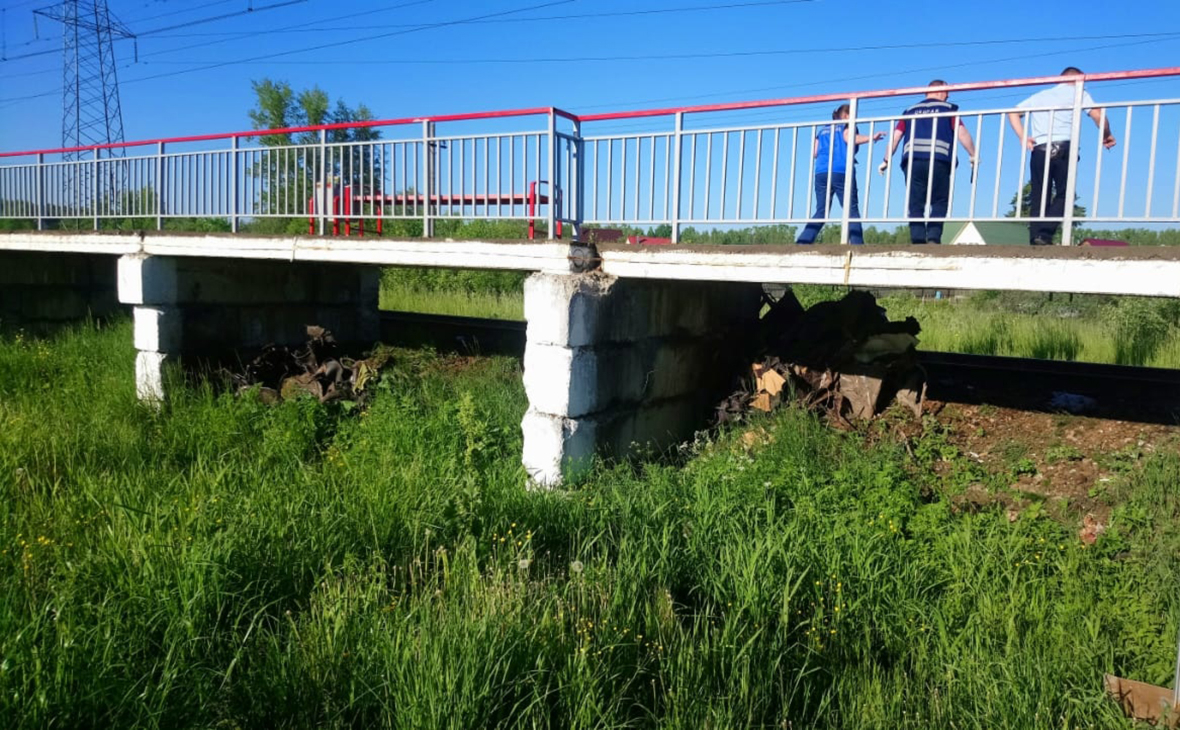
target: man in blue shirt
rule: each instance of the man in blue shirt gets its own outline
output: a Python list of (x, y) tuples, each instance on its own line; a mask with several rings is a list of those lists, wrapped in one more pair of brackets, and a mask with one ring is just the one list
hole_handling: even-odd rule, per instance
[[(844, 200), (848, 142), (852, 133), (846, 124), (829, 124), (817, 132), (813, 145), (813, 157), (815, 161), (815, 172), (814, 183), (816, 198), (816, 212), (795, 243), (810, 244), (814, 242), (822, 228), (833, 196), (843, 204)], [(863, 244), (863, 232), (859, 217), (857, 187), (854, 168), (850, 185), (848, 207), (850, 220), (849, 233), (849, 244)], [(845, 120), (850, 116), (849, 104), (844, 104), (833, 111), (832, 120)], [(855, 146), (870, 141), (869, 135), (855, 134)], [(878, 132), (873, 138), (878, 141), (884, 137), (884, 132)]]
[[(906, 175), (909, 192), (907, 200), (911, 242), (915, 244), (940, 243), (944, 221), (948, 211), (953, 148), (956, 136), (974, 166), (976, 153), (971, 134), (954, 114), (959, 107), (947, 101), (949, 94), (945, 91), (930, 90), (923, 101), (905, 110), (893, 133), (892, 142), (887, 154), (879, 169), (883, 173), (902, 139), (906, 139), (901, 166)], [(947, 86), (945, 80), (930, 81), (929, 87)], [(925, 213), (929, 196), (929, 219)]]
[[(1050, 245), (1060, 224), (1065, 212), (1069, 161), (1073, 145), (1072, 134), (1072, 112), (1076, 90), (1073, 82), (1065, 82), (1037, 93), (1018, 104), (1018, 108), (1036, 110), (1029, 112), (1029, 131), (1024, 129), (1022, 112), (1012, 112), (1008, 114), (1009, 123), (1023, 145), (1030, 149), (1030, 218), (1044, 218), (1049, 220), (1035, 220), (1029, 223), (1030, 245)], [(1094, 103), (1088, 92), (1082, 90), (1082, 109), (1102, 130), (1104, 147), (1109, 149), (1115, 146), (1116, 140), (1111, 132), (1109, 123), (1098, 110), (1091, 108)], [(1083, 76), (1079, 69), (1071, 66), (1062, 71), (1061, 76)], [(1042, 191), (1048, 192), (1048, 201), (1043, 200)]]

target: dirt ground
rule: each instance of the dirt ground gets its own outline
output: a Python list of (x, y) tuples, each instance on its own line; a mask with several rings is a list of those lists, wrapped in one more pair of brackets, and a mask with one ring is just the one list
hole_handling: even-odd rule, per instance
[[(954, 499), (957, 509), (972, 509), (995, 504), (1005, 505), (1012, 520), (1033, 501), (1044, 501), (1059, 518), (1078, 522), (1080, 539), (1090, 543), (1105, 529), (1114, 501), (1107, 487), (1145, 456), (1159, 449), (1180, 449), (1180, 426), (1150, 424), (1059, 414), (1031, 412), (987, 405), (927, 403), (927, 412), (934, 414), (947, 442), (958, 450), (958, 458), (971, 460), (990, 476), (990, 484), (972, 483)], [(935, 470), (950, 472), (954, 467), (945, 459)]]

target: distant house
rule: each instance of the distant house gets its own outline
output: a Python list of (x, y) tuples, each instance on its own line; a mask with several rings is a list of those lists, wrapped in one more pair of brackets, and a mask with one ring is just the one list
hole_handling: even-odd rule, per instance
[(943, 242), (953, 245), (1029, 245), (1029, 232), (1027, 224), (1014, 222), (992, 221), (969, 222), (955, 221), (944, 224)]

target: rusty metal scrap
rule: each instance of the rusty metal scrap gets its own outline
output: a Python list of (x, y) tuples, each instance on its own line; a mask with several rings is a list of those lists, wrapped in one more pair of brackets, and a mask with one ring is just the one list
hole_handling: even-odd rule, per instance
[(721, 423), (738, 419), (750, 409), (770, 411), (791, 398), (808, 407), (827, 411), (834, 419), (845, 424), (875, 416), (897, 400), (919, 416), (925, 393), (925, 374), (917, 361), (915, 349), (920, 326), (913, 317), (893, 323), (869, 292), (853, 291), (840, 300), (820, 303), (805, 310), (790, 292), (770, 304), (760, 323), (762, 350), (740, 388), (717, 406), (717, 421)]
[(293, 349), (269, 344), (246, 365), (243, 373), (230, 373), (230, 377), (240, 392), (258, 387), (258, 397), (265, 402), (274, 402), (310, 395), (321, 402), (363, 400), (371, 390), (371, 386), (379, 376), (379, 371), (389, 361), (388, 351), (378, 350), (365, 359), (357, 360), (340, 355), (337, 341), (330, 331), (318, 326), (307, 326), (308, 341), (303, 348)]

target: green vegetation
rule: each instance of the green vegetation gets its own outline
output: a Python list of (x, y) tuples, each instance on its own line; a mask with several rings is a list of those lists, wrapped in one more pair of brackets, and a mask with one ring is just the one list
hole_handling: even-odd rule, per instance
[(135, 403), (129, 323), (107, 329), (79, 327), (42, 341), (8, 333), (0, 339), (0, 710), (7, 727), (612, 727), (1021, 728), (1130, 727), (1100, 690), (1103, 671), (1164, 685), (1170, 680), (1179, 613), (1180, 500), (1174, 487), (1180, 456), (1167, 448), (1129, 458), (1100, 496), (1114, 506), (1109, 529), (1090, 547), (1076, 539), (1076, 522), (1050, 518), (1038, 502), (1012, 522), (998, 506), (957, 510), (955, 495), (986, 478), (933, 421), (905, 444), (887, 423), (860, 433), (833, 433), (808, 414), (790, 409), (697, 443), (663, 461), (602, 466), (568, 491), (528, 493), (519, 463), (520, 419), (526, 405), (515, 360), (455, 359), (401, 350), (369, 409), (357, 416), (306, 399), (270, 406), (205, 387), (182, 386), (160, 411)]

